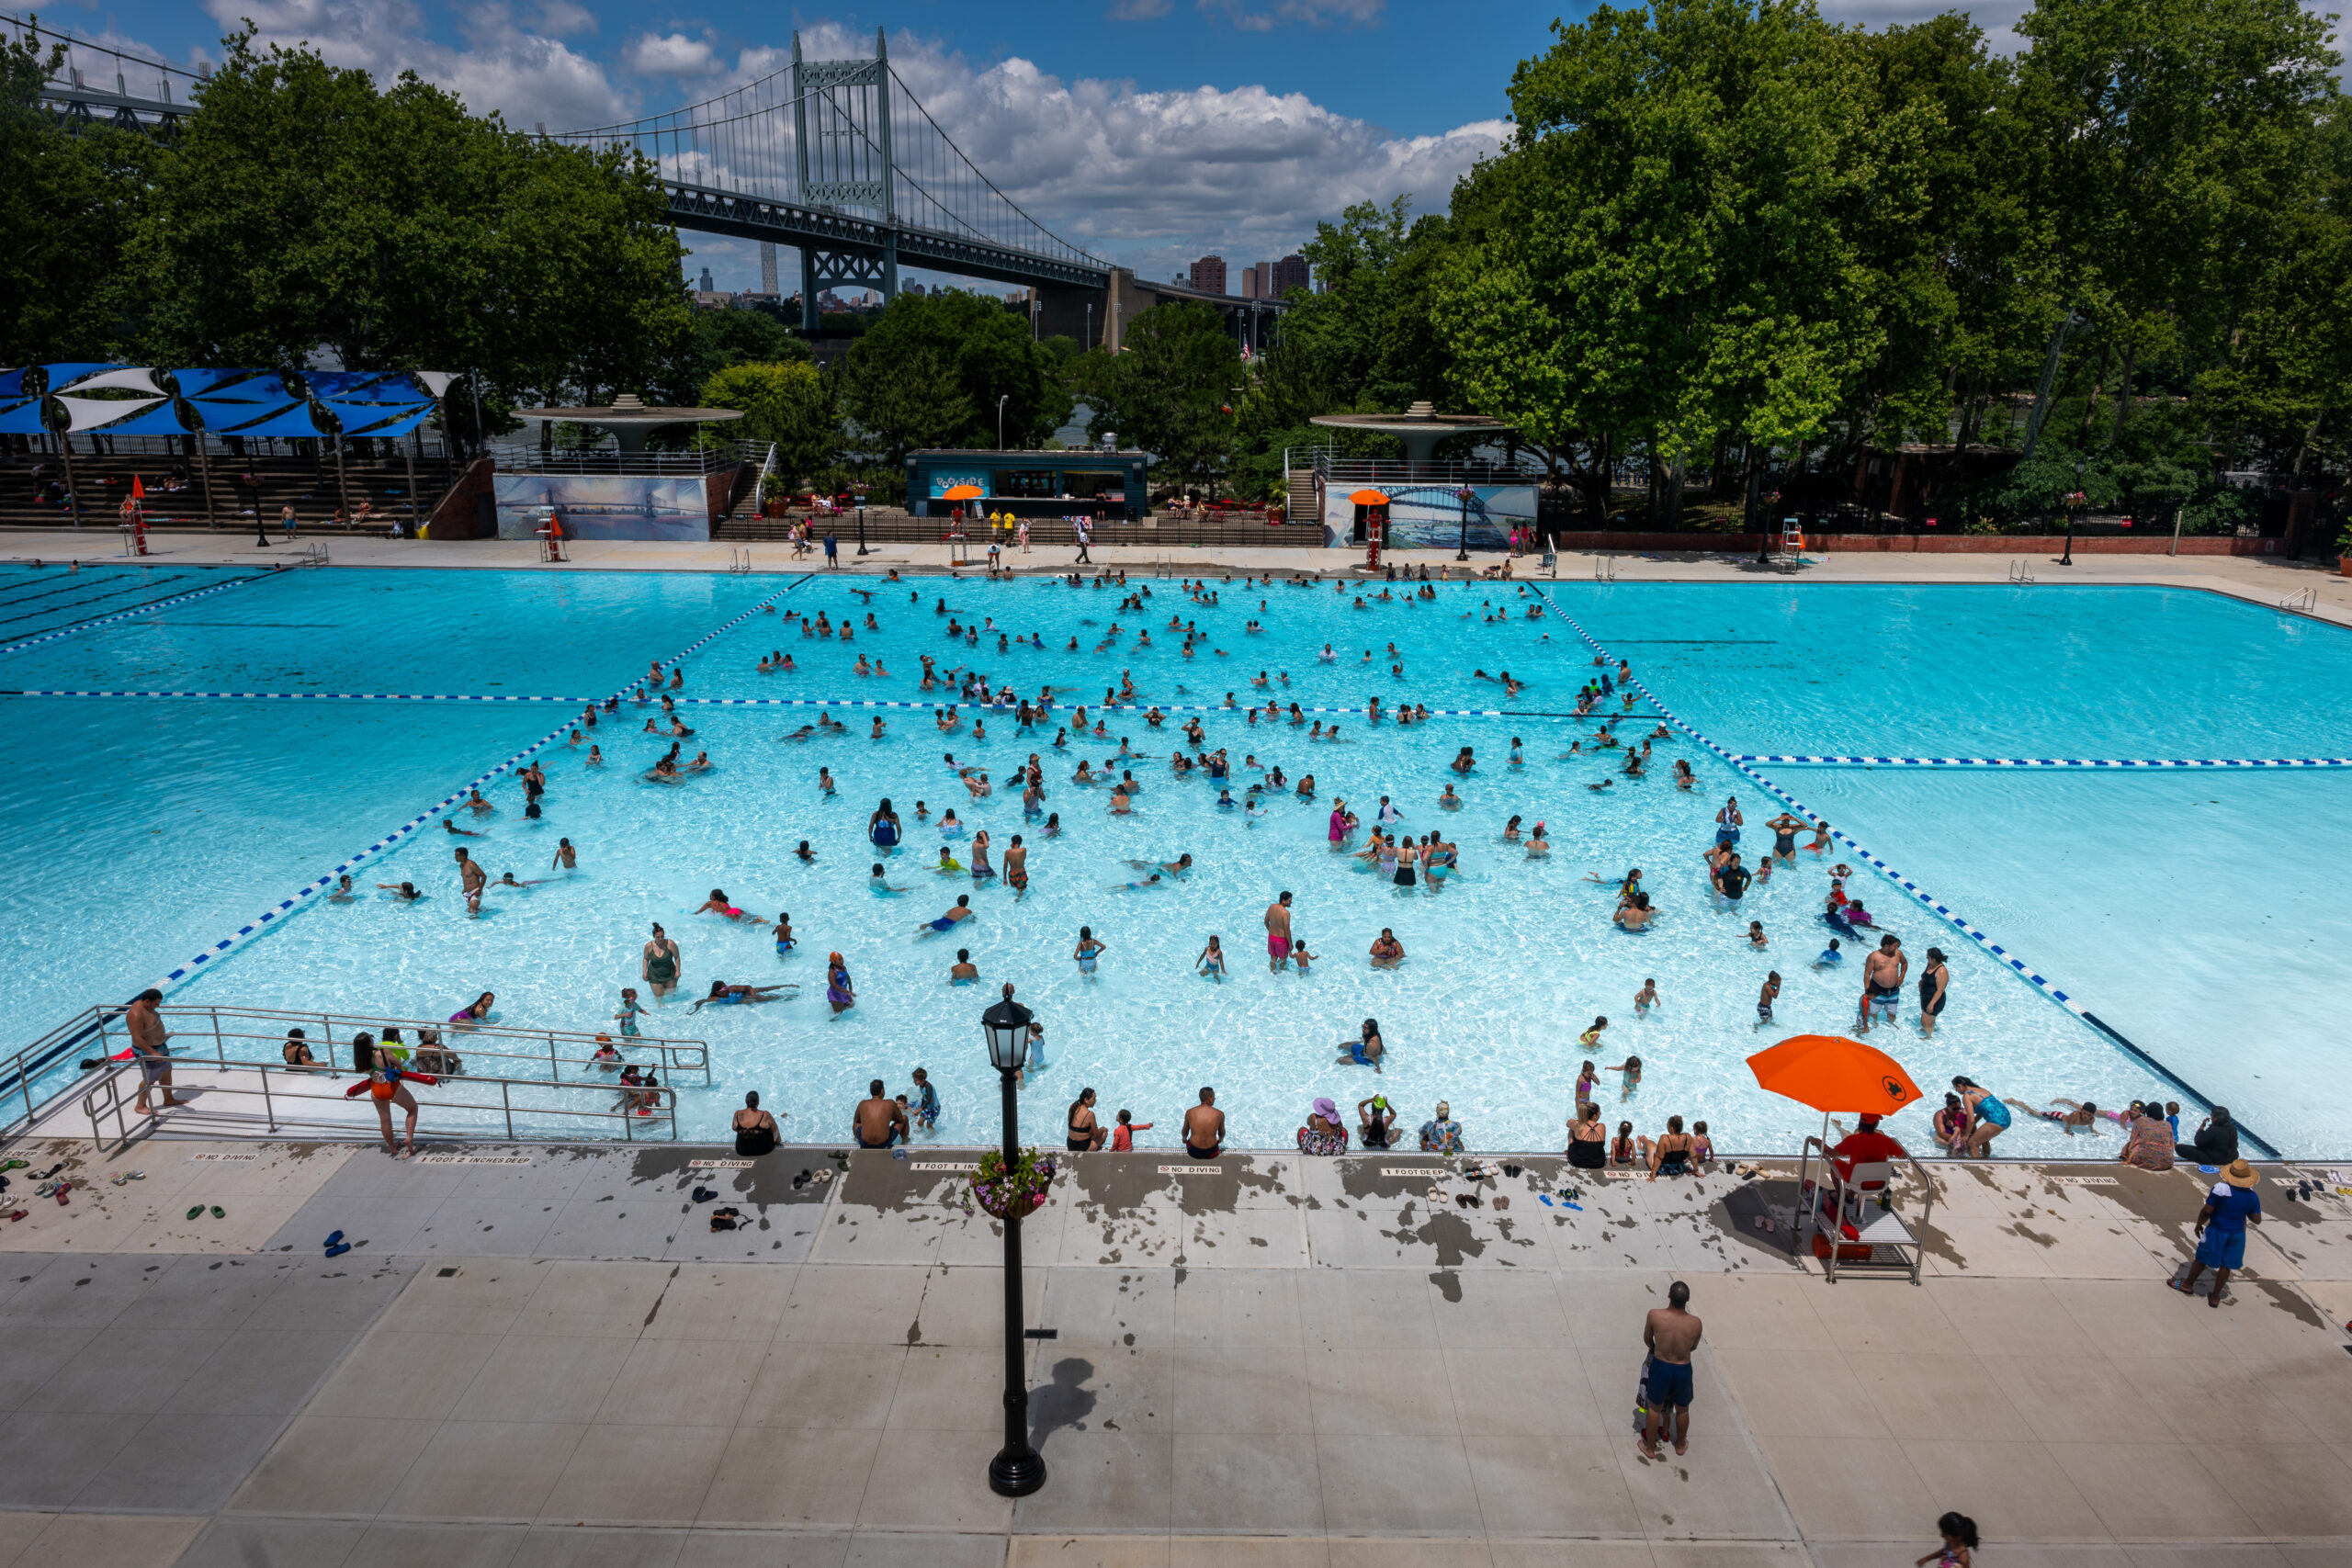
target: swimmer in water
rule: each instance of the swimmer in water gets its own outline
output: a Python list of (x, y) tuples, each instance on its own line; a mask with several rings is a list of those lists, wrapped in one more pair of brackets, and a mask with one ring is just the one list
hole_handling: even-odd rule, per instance
[(732, 985), (715, 979), (707, 995), (695, 1001), (689, 1011), (695, 1013), (710, 1005), (748, 1005), (777, 999), (782, 992), (798, 990), (797, 983), (786, 983), (760, 986), (738, 984)]
[(327, 897), (329, 901), (340, 903), (355, 902), (356, 893), (352, 877), (346, 873), (340, 877), (336, 886)]
[(970, 961), (970, 949), (957, 949), (956, 961), (950, 966), (949, 980), (950, 985), (960, 985), (976, 983), (979, 977), (978, 967)]
[(1747, 940), (1751, 949), (1761, 950), (1769, 946), (1769, 939), (1759, 920), (1751, 920), (1747, 934)]
[(392, 901), (406, 903), (419, 900), (424, 897), (410, 882), (404, 882), (397, 884), (379, 884), (375, 886), (379, 889), (389, 890), (392, 896)]
[(1221, 948), (1219, 937), (1212, 933), (1208, 938), (1204, 948), (1195, 960), (1196, 972), (1204, 978), (1222, 981), (1227, 976), (1226, 959)]
[(770, 922), (759, 917), (751, 915), (729, 903), (722, 889), (713, 888), (707, 901), (692, 912), (697, 914), (707, 912), (718, 914), (736, 922), (764, 926)]
[(1443, 787), (1438, 804), (1442, 810), (1460, 810), (1462, 802), (1450, 781)]
[(876, 862), (870, 868), (869, 889), (877, 895), (888, 896), (911, 891), (910, 887), (891, 884), (888, 882), (883, 865)]
[(445, 817), (442, 820), (446, 832), (451, 835), (468, 837), (484, 836), (477, 831), (458, 829), (455, 824), (454, 818)]
[(1393, 970), (1397, 967), (1406, 956), (1405, 947), (1396, 937), (1392, 928), (1384, 927), (1370, 949), (1369, 960), (1372, 967)]
[(1107, 951), (1107, 944), (1095, 938), (1090, 926), (1081, 926), (1073, 955), (1081, 975), (1091, 975), (1095, 973), (1101, 953)]
[(1645, 1016), (1651, 1009), (1660, 1005), (1660, 997), (1654, 978), (1645, 978), (1642, 990), (1637, 993), (1634, 1002), (1638, 1016)]
[(1642, 1069), (1641, 1059), (1636, 1055), (1627, 1057), (1624, 1062), (1604, 1070), (1623, 1073), (1623, 1077), (1621, 1099), (1629, 1099), (1639, 1087)]
[(975, 913), (970, 908), (970, 896), (959, 896), (956, 905), (937, 919), (919, 924), (914, 932), (918, 937), (944, 932), (962, 921), (972, 918)]
[(1814, 962), (1814, 966), (1817, 968), (1834, 967), (1842, 964), (1844, 956), (1840, 949), (1839, 940), (1834, 937), (1829, 940), (1827, 947)]

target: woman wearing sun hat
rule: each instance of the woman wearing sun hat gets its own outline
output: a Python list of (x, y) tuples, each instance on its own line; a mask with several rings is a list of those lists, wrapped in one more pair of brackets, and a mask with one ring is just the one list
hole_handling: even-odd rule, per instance
[(2217, 1309), (2230, 1272), (2243, 1266), (2247, 1225), (2260, 1223), (2260, 1201), (2255, 1190), (2259, 1179), (2242, 1156), (2224, 1168), (2197, 1216), (2194, 1226), (2198, 1240), (2195, 1256), (2185, 1274), (2171, 1283), (2184, 1294), (2194, 1294), (2197, 1279), (2206, 1267), (2216, 1270), (2208, 1303)]
[(1317, 1156), (1335, 1156), (1346, 1152), (1349, 1137), (1335, 1102), (1327, 1096), (1314, 1100), (1310, 1116), (1306, 1125), (1298, 1130), (1296, 1136), (1297, 1147), (1302, 1154)]

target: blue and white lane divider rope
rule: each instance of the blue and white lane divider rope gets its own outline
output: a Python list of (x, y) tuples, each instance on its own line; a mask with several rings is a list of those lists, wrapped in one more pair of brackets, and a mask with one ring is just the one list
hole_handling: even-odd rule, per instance
[[(222, 699), (266, 701), (303, 701), (513, 703), (559, 704), (574, 707), (601, 706), (602, 699), (592, 697), (491, 694), (260, 692), (170, 690), (0, 689), (0, 695), (65, 698)], [(682, 694), (668, 694), (678, 705), (832, 707), (938, 711), (949, 707), (989, 714), (1014, 712), (1014, 704), (917, 700), (688, 696)], [(1102, 704), (1058, 702), (1044, 705), (1047, 711), (1073, 711), (1080, 706), (1101, 713), (1143, 713), (1155, 705), (1163, 715), (1265, 714), (1264, 705)], [(1430, 716), (1619, 719), (1655, 716), (1640, 710), (1613, 714), (1577, 715), (1521, 710), (1434, 710)], [(1301, 705), (1301, 714), (1367, 718), (1364, 708)], [(1384, 710), (1383, 717), (1393, 717), (1393, 710)]]
[(1730, 761), (1743, 763), (1925, 768), (2096, 770), (2324, 769), (2352, 767), (2352, 758), (2154, 759), (2095, 759), (1893, 757), (1851, 755), (1730, 754)]
[[(238, 945), (270, 930), (302, 908), (343, 874), (411, 837), (467, 798), (469, 793), (515, 768), (520, 762), (566, 737), (571, 727), (570, 720), (467, 783), (423, 812), (406, 821), (266, 909), (231, 934), (211, 944), (164, 976), (157, 988), (168, 988), (194, 976)], [(809, 579), (807, 574), (686, 647), (664, 664), (677, 663)]]
[[(1973, 924), (1901, 874), (1845, 832), (1830, 828), (1831, 835), (1924, 907), (1996, 958), (2050, 998), (2086, 1021), (2139, 1062), (2209, 1110), (2217, 1102), (2141, 1047), (2132, 1042)], [(1629, 674), (1626, 681), (1657, 707), (1662, 718), (1811, 822), (1820, 825), (1823, 819), (1793, 795), (1673, 713), (1639, 678)], [(1594, 652), (1615, 662), (1605, 647), (1555, 603), (1551, 605)], [(2278, 1150), (2240, 1122), (2240, 1132), (2246, 1140), (2271, 1158), (2281, 1158)], [(1534, 591), (1551, 604), (1550, 595), (1539, 587)]]
[(442, 694), (386, 694), (334, 692), (259, 692), (159, 690), (0, 689), (0, 695), (75, 698), (220, 699), (282, 701), (434, 702), (495, 704), (553, 704), (583, 707), (600, 699), (558, 696)]
[(161, 600), (0, 646), (0, 656), (17, 653), (92, 629), (227, 591), (250, 582), (285, 574), (269, 572), (238, 579)]

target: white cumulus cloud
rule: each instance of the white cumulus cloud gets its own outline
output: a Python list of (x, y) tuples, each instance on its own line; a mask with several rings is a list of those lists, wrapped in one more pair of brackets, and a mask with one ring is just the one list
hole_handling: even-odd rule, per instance
[[(407, 69), (458, 94), (475, 113), (502, 113), (510, 124), (526, 130), (541, 121), (552, 128), (608, 123), (633, 112), (632, 99), (612, 82), (603, 64), (545, 32), (523, 27), (505, 5), (485, 5), (464, 13), (462, 45), (447, 45), (431, 38), (415, 0), (205, 0), (205, 10), (227, 31), (252, 18), (262, 44), (309, 45), (332, 64), (367, 69), (383, 84)], [(560, 2), (537, 19), (575, 25), (574, 7)]]
[[(1501, 142), (1509, 128), (1500, 120), (1476, 121), (1434, 136), (1400, 137), (1318, 104), (1302, 93), (1277, 94), (1259, 85), (1145, 93), (1127, 82), (1083, 78), (1065, 81), (1016, 56), (984, 67), (918, 36), (900, 33), (889, 40), (893, 67), (953, 141), (1012, 200), (1057, 232), (1102, 254), (1164, 275), (1179, 254), (1217, 251), (1235, 263), (1279, 256), (1351, 203), (1408, 195), (1417, 210), (1444, 209), (1453, 182)], [(814, 60), (870, 54), (871, 39), (837, 27), (803, 30), (804, 50)]]
[(623, 54), (628, 68), (641, 74), (685, 77), (715, 74), (727, 68), (716, 47), (707, 39), (691, 38), (683, 33), (673, 32), (662, 36), (640, 35), (630, 41)]

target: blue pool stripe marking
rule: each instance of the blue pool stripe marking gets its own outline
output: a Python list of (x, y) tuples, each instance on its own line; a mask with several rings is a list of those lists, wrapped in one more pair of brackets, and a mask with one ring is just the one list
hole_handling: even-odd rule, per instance
[[(1847, 844), (1851, 852), (2044, 994), (2123, 1048), (2128, 1054), (2209, 1110), (2216, 1102), (2143, 1049), (2137, 1046), (1970, 921), (1905, 877), (1849, 835), (1832, 828), (1833, 838)], [(1673, 713), (1637, 676), (1627, 678), (1655, 705), (1664, 719), (1810, 821), (1819, 824), (1822, 819), (1801, 801)], [(1534, 589), (1596, 653), (1610, 659), (1608, 649), (1538, 587)], [(2279, 1158), (2278, 1151), (2240, 1122), (2240, 1130), (2245, 1138), (2271, 1158)]]
[(2288, 769), (2323, 769), (2352, 767), (2352, 758), (2133, 759), (1967, 758), (1786, 754), (1724, 754), (1737, 763), (1938, 768), (2120, 770)]
[(13, 654), (101, 626), (151, 613), (285, 573), (274, 571), (239, 579), (163, 599), (145, 604), (0, 646), (0, 656)]
[[(164, 989), (192, 978), (239, 944), (274, 928), (335, 884), (335, 879), (412, 836), (466, 799), (469, 792), (509, 772), (530, 756), (561, 739), (571, 728), (570, 720), (467, 783), (424, 811), (388, 832), (168, 973), (157, 986)], [(810, 579), (807, 574), (696, 640), (663, 663), (674, 665)]]

